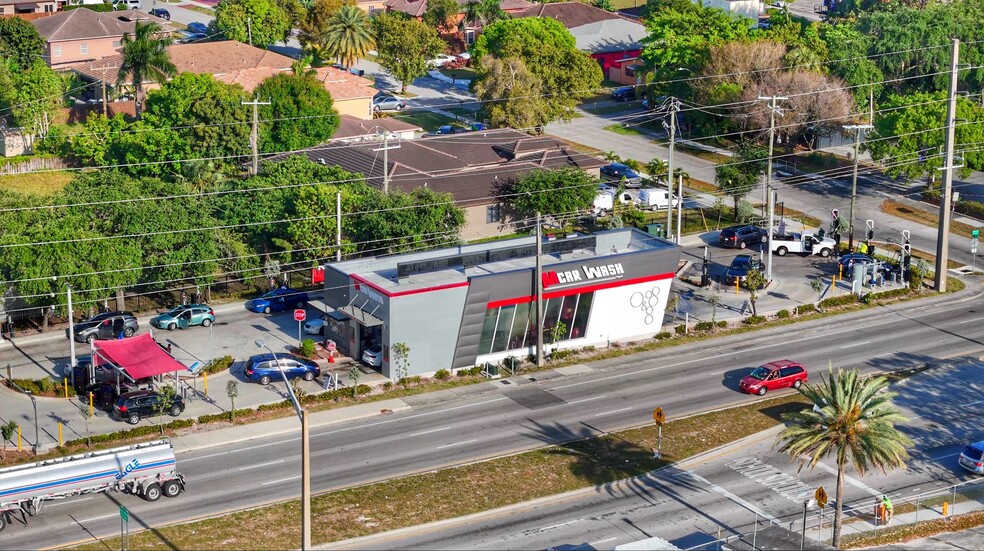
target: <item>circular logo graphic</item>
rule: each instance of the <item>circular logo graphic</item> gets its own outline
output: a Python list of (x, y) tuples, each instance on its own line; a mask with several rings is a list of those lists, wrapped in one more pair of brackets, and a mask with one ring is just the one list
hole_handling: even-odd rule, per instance
[(652, 289), (644, 291), (637, 291), (630, 296), (630, 306), (642, 311), (644, 315), (644, 324), (651, 325), (655, 320), (654, 313), (659, 302), (658, 294), (659, 292), (659, 287), (653, 287)]

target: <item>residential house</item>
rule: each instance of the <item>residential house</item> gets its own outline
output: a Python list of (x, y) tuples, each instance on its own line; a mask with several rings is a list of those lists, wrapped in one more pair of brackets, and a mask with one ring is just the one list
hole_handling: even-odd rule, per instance
[(332, 97), (334, 108), (342, 115), (350, 115), (359, 119), (373, 120), (372, 99), (377, 92), (371, 80), (334, 67), (322, 67), (316, 69), (315, 77), (322, 82)]
[[(419, 19), (423, 16), (427, 9), (427, 0), (384, 0), (387, 11), (398, 11)], [(510, 16), (517, 17), (517, 14), (533, 7), (533, 4), (524, 0), (500, 0), (500, 8)], [(478, 25), (469, 23), (463, 28), (465, 44), (471, 44), (481, 29)], [(464, 12), (468, 4), (478, 0), (457, 0), (461, 7), (455, 27), (464, 19)]]
[(511, 129), (496, 129), (450, 135), (430, 136), (407, 141), (390, 141), (385, 151), (376, 143), (351, 143), (343, 147), (316, 146), (302, 151), (272, 156), (269, 160), (282, 160), (292, 155), (304, 155), (313, 161), (342, 168), (365, 176), (367, 184), (380, 189), (408, 191), (424, 186), (439, 192), (452, 194), (458, 205), (466, 210), (466, 223), (462, 237), (469, 239), (510, 232), (493, 197), (498, 180), (515, 178), (532, 171), (569, 167), (576, 167), (596, 175), (605, 162), (574, 150), (558, 139), (546, 136), (533, 136)]
[(357, 0), (357, 6), (371, 16), (376, 13), (386, 12), (386, 0)]
[(718, 8), (729, 13), (747, 18), (752, 20), (752, 26), (756, 26), (759, 21), (760, 15), (766, 13), (763, 4), (760, 0), (703, 0), (702, 3), (705, 8)]
[(645, 27), (631, 19), (590, 5), (577, 2), (558, 2), (537, 5), (518, 13), (514, 17), (550, 17), (562, 23), (573, 35), (578, 49), (590, 54), (601, 66), (606, 79), (623, 84), (637, 84), (639, 76), (637, 70), (641, 64), (638, 59), (642, 49), (642, 40), (647, 34)]
[(42, 18), (53, 14), (57, 12), (59, 8), (59, 0), (0, 0), (0, 18), (17, 16), (29, 20)]
[(46, 59), (52, 68), (69, 68), (73, 65), (98, 60), (115, 55), (120, 51), (123, 34), (133, 33), (137, 22), (150, 21), (157, 22), (168, 34), (175, 29), (167, 21), (136, 10), (126, 10), (111, 12), (95, 12), (86, 8), (77, 8), (32, 21), (32, 23), (46, 41)]
[(341, 114), (338, 128), (332, 137), (330, 141), (348, 143), (366, 141), (379, 142), (385, 133), (389, 139), (401, 140), (410, 140), (415, 138), (418, 132), (423, 132), (423, 127), (392, 117), (385, 117), (378, 119), (367, 119), (358, 118), (348, 114)]

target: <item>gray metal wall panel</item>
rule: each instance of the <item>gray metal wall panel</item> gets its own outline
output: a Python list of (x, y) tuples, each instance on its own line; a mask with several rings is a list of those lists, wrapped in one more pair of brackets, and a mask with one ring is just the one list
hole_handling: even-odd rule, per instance
[(390, 346), (390, 370), (394, 371), (390, 378), (396, 377), (392, 354), (392, 344), (403, 342), (410, 347), (408, 375), (411, 375), (452, 368), (457, 336), (462, 319), (462, 312), (468, 292), (468, 287), (459, 287), (389, 298), (388, 316), (382, 319), (397, 321), (393, 324), (387, 323), (389, 329), (388, 334), (384, 331), (384, 343)]
[(349, 276), (338, 271), (329, 264), (325, 266), (324, 274), (325, 278), (324, 283), (324, 300), (327, 305), (336, 309), (349, 304), (350, 288)]

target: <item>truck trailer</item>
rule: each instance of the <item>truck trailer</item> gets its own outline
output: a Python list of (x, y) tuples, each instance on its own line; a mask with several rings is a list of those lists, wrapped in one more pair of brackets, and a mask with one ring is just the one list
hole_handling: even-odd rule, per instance
[(19, 513), (26, 525), (28, 515), (37, 515), (46, 501), (99, 492), (118, 491), (141, 496), (152, 503), (162, 496), (175, 497), (185, 489), (184, 477), (176, 471), (176, 461), (171, 441), (164, 440), (68, 456), (0, 469), (0, 532), (8, 525), (12, 514)]

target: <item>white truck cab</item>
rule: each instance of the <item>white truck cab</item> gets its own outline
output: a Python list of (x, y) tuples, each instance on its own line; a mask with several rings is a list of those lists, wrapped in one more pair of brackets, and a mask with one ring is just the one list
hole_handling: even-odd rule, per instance
[(801, 233), (786, 233), (781, 235), (777, 233), (773, 233), (771, 241), (771, 251), (780, 256), (784, 256), (789, 252), (800, 254), (805, 256), (816, 255), (823, 257), (827, 257), (831, 255), (835, 249), (837, 243), (832, 239), (824, 237), (822, 238), (810, 232), (805, 232)]

